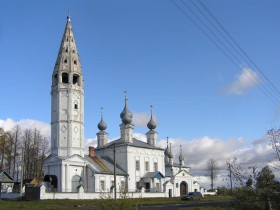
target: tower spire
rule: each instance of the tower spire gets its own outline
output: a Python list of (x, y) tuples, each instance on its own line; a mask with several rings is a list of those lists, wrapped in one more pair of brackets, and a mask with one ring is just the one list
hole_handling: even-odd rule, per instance
[(122, 141), (129, 143), (133, 143), (133, 133), (134, 127), (132, 123), (131, 124), (133, 115), (132, 114), (129, 110), (127, 106), (127, 91), (124, 91), (124, 93), (125, 103), (124, 108), (120, 115), (121, 121), (122, 119), (122, 124), (120, 124), (121, 138)]
[(153, 119), (153, 106), (151, 105), (150, 107), (151, 111), (150, 109), (151, 115), (150, 120), (147, 124), (147, 127), (151, 130), (155, 129), (157, 125), (156, 124), (156, 123)]
[(156, 131), (154, 130), (156, 127), (157, 126), (154, 120), (153, 119), (153, 107), (151, 104), (150, 108), (151, 116), (150, 120), (147, 124), (147, 126), (150, 130), (150, 131), (146, 133), (147, 141), (148, 144), (155, 146), (157, 146), (157, 137), (158, 135)]
[(131, 124), (133, 115), (132, 114), (128, 109), (127, 104), (127, 91), (124, 91), (124, 95), (125, 99), (124, 102), (125, 100), (125, 105), (123, 110), (120, 115), (121, 118), (123, 123), (123, 124), (127, 125), (125, 124)]
[(76, 46), (70, 18), (70, 12), (68, 11), (67, 21), (62, 38), (58, 54), (54, 68), (52, 78), (51, 96), (52, 98), (51, 133), (51, 153), (63, 157), (68, 157), (74, 154), (77, 154), (83, 157), (84, 155), (84, 90), (82, 70)]
[(103, 107), (100, 108), (101, 115), (101, 119), (97, 126), (100, 131), (97, 134), (97, 147), (99, 147), (103, 146), (108, 143), (108, 133), (105, 131), (107, 127), (107, 124), (104, 122), (103, 117)]
[(70, 23), (71, 19), (70, 10), (68, 9), (67, 21), (69, 21)]
[(169, 162), (169, 139), (167, 136), (167, 144), (166, 148), (164, 152), (165, 156), (165, 162)]
[(103, 107), (100, 108), (101, 115), (101, 119), (98, 125), (98, 129), (101, 131), (102, 131), (106, 130), (107, 126), (108, 125), (104, 122), (103, 117)]
[(182, 145), (180, 145), (180, 152), (179, 159), (180, 167), (184, 166), (184, 157), (182, 153)]
[(170, 147), (169, 150), (170, 148), (169, 153), (169, 162), (172, 167), (173, 164), (173, 160), (174, 156), (172, 152), (171, 143), (169, 143)]

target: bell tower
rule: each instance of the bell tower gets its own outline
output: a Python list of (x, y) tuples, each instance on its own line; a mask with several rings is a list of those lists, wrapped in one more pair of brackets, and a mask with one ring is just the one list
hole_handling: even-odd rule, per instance
[(65, 29), (60, 46), (58, 54), (52, 76), (51, 99), (51, 154), (63, 157), (68, 157), (72, 155), (77, 154), (84, 157), (84, 85), (81, 65), (78, 54), (71, 24), (71, 17), (68, 15)]

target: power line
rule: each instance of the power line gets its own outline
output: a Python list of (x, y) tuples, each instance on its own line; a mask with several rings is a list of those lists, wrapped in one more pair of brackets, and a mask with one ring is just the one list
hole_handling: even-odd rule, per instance
[[(238, 54), (242, 56), (242, 58), (246, 58), (243, 60), (247, 60), (252, 63), (252, 64), (255, 68), (256, 71), (260, 73), (260, 74), (268, 83), (271, 87), (274, 92), (278, 95), (278, 97), (280, 96), (280, 92), (276, 87), (263, 72), (257, 65), (249, 56), (245, 51), (235, 40), (230, 34), (223, 26), (218, 20), (205, 5), (201, 0), (197, 0), (203, 8), (218, 25), (222, 30), (234, 44), (241, 52), (242, 53), (238, 52)], [(190, 1), (193, 3), (196, 7), (196, 5), (193, 0)], [(225, 36), (221, 33), (223, 37)], [(236, 50), (236, 49), (234, 46), (233, 48)], [(197, 8), (201, 11), (198, 7)]]
[[(262, 85), (258, 86), (263, 93), (269, 98), (277, 105), (279, 104), (280, 92), (258, 67), (248, 55), (241, 47), (233, 38), (230, 34), (215, 17), (206, 6), (204, 3), (199, 0), (198, 1), (200, 5), (195, 4), (192, 0), (190, 1), (196, 10), (192, 9), (185, 1), (181, 0), (183, 7), (177, 3), (173, 0), (171, 0), (175, 7), (190, 21), (220, 50), (242, 73), (243, 69), (240, 65), (244, 62), (254, 73), (248, 71), (249, 75), (246, 76), (257, 86), (259, 77), (263, 81)], [(195, 17), (189, 15), (186, 9), (190, 11)], [(198, 11), (203, 17), (199, 16), (196, 12)], [(203, 10), (199, 8), (202, 6)], [(203, 21), (206, 20), (207, 22)]]

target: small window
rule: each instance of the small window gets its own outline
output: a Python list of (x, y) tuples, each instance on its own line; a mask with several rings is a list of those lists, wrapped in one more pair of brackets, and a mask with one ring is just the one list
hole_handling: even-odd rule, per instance
[(155, 172), (158, 171), (158, 163), (156, 161), (154, 164), (154, 170)]
[(160, 189), (160, 183), (156, 183), (156, 188), (158, 192)]
[(78, 84), (79, 86), (79, 75), (77, 74), (73, 74), (73, 84)]
[(77, 61), (75, 60), (74, 59), (74, 64), (77, 65)]
[(68, 73), (62, 73), (62, 83), (68, 84)]
[(148, 171), (149, 171), (149, 162), (147, 160), (145, 163), (145, 170)]
[(74, 106), (74, 110), (75, 108), (77, 111), (78, 107), (78, 104), (75, 104)]
[(100, 181), (100, 190), (103, 191), (105, 190), (105, 181)]
[(125, 188), (125, 181), (121, 181), (121, 186), (120, 186), (123, 191)]
[(135, 165), (136, 171), (140, 171), (140, 161), (138, 160), (136, 160)]
[(64, 59), (64, 63), (67, 63), (67, 59)]
[(75, 53), (75, 49), (73, 49), (72, 52)]
[(68, 41), (68, 35), (66, 38), (66, 41)]

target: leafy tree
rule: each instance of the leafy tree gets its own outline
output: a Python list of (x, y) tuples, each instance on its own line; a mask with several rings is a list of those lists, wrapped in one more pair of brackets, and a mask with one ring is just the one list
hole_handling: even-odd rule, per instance
[(274, 186), (275, 180), (275, 176), (271, 170), (268, 166), (265, 166), (259, 173), (257, 178), (257, 182), (256, 185), (257, 189), (272, 188)]
[(249, 178), (246, 183), (246, 187), (247, 187), (251, 188), (253, 184), (253, 179), (251, 178)]

